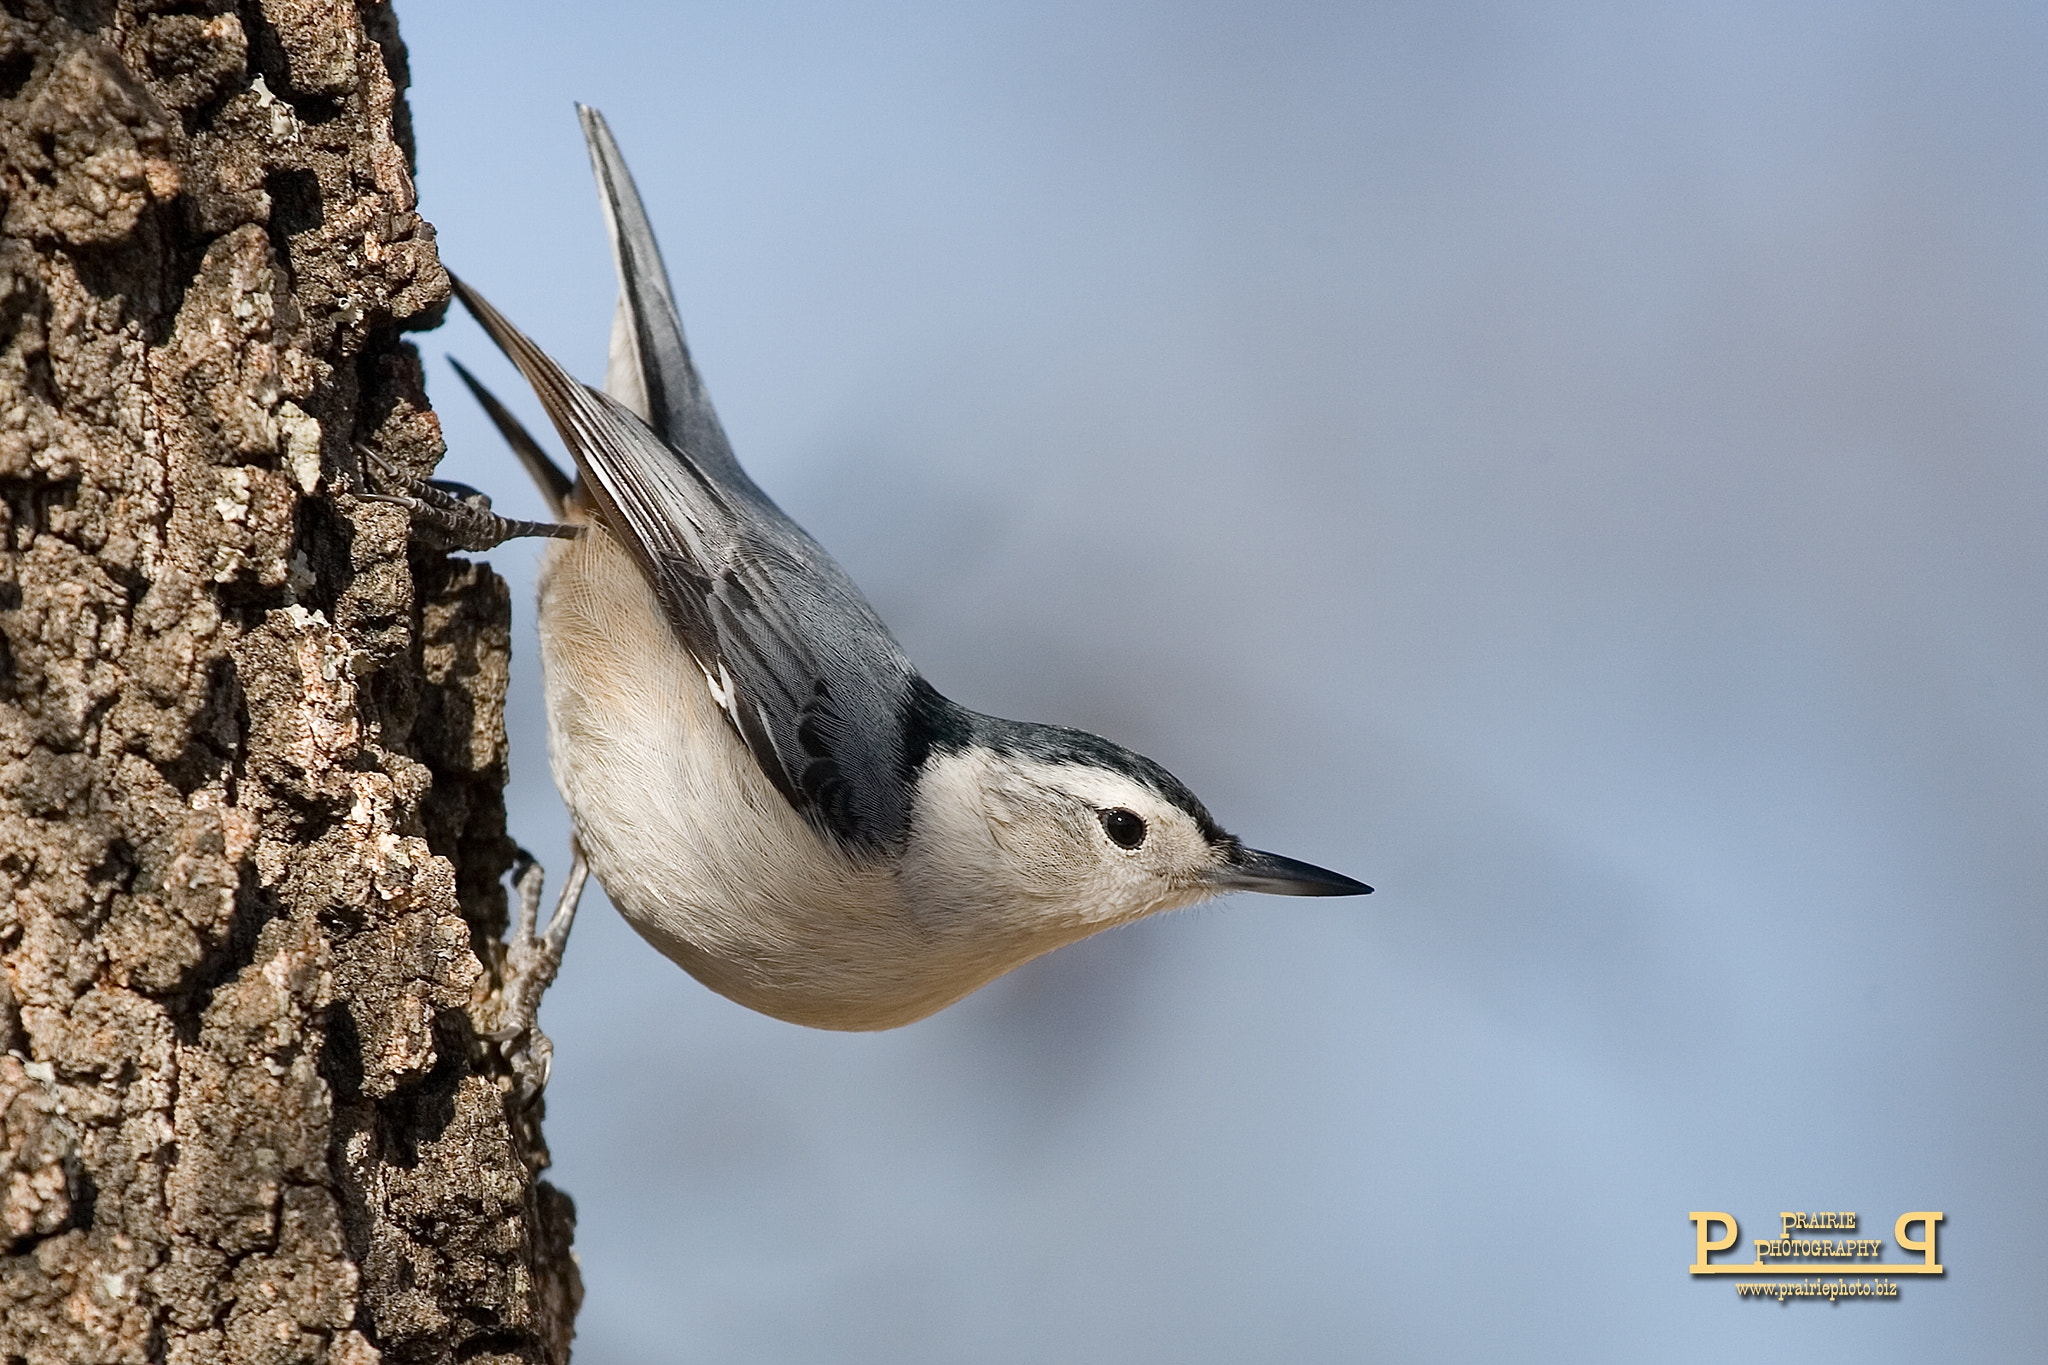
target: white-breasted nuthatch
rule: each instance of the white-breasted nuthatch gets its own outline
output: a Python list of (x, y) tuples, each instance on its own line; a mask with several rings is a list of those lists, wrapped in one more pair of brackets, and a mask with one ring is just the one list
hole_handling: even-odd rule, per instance
[[(1028, 960), (1099, 930), (1237, 889), (1295, 895), (1363, 895), (1370, 887), (1322, 868), (1248, 848), (1219, 827), (1195, 795), (1157, 763), (1095, 735), (1063, 727), (1001, 720), (961, 708), (927, 683), (838, 564), (757, 487), (736, 461), (689, 355), (665, 270), (637, 191), (601, 114), (579, 105), (621, 284), (604, 393), (579, 384), (460, 281), (461, 300), (529, 381), (577, 463), (573, 486), (501, 406), (464, 373), (571, 533), (545, 550), (538, 614), (553, 773), (574, 821), (577, 867), (543, 940), (531, 935), (539, 882), (523, 887), (525, 945), (558, 959), (586, 861), (619, 910), (648, 941), (712, 989), (776, 1018), (827, 1029), (878, 1030), (919, 1020)], [(497, 539), (534, 530), (503, 524)]]

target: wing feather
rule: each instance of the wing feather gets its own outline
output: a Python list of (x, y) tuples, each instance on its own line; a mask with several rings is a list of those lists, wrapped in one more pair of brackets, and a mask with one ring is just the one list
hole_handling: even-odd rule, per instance
[(672, 624), (701, 667), (719, 704), (772, 784), (813, 826), (855, 850), (874, 851), (902, 839), (910, 816), (907, 725), (913, 709), (914, 670), (870, 606), (830, 556), (750, 484), (736, 489), (617, 400), (577, 382), (459, 279), (454, 287), (467, 308), (527, 378), (595, 494), (604, 523), (631, 550)]

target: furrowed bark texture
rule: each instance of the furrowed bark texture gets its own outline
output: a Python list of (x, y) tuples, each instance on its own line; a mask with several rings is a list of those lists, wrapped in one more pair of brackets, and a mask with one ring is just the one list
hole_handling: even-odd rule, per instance
[(0, 1361), (563, 1361), (579, 1297), (568, 1200), (536, 1177), (546, 1163), (536, 1113), (518, 1103), (505, 1060), (471, 1022), (497, 988), (511, 849), (503, 824), (507, 592), (489, 569), (411, 547), (403, 511), (363, 499), (358, 443), (423, 474), (443, 449), (405, 330), (437, 321), (449, 293), (430, 227), (414, 213), (403, 48), (390, 10), (371, 0), (7, 0), (0, 36), (0, 948)]

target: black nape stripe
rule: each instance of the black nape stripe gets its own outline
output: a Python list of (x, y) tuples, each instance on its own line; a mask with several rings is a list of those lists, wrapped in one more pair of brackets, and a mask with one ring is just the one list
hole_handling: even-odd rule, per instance
[(1237, 849), (1240, 841), (1221, 828), (1193, 792), (1157, 762), (1098, 735), (1068, 727), (1007, 720), (970, 711), (949, 700), (920, 676), (912, 679), (904, 694), (902, 768), (905, 781), (914, 784), (923, 765), (934, 754), (953, 754), (978, 744), (1005, 755), (1038, 762), (1099, 768), (1119, 774), (1147, 788), (1188, 814), (1209, 844), (1222, 849)]
[(901, 753), (901, 775), (906, 782), (914, 785), (919, 771), (932, 754), (951, 754), (965, 749), (974, 739), (973, 714), (944, 697), (921, 676), (913, 676), (904, 692), (902, 725), (904, 740)]

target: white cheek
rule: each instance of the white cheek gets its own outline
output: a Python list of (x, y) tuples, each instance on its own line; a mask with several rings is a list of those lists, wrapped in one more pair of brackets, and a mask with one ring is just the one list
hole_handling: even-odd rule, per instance
[(1071, 899), (1075, 881), (1072, 855), (1053, 830), (1040, 828), (1005, 794), (1004, 769), (985, 750), (933, 755), (920, 773), (912, 839), (900, 874), (914, 903), (935, 933), (962, 922), (1000, 925), (1005, 932), (1030, 933), (1045, 917), (1045, 901)]
[(1145, 809), (1151, 827), (1164, 829), (1171, 816), (1115, 775), (1079, 773), (1056, 765), (1021, 763), (979, 751), (933, 756), (921, 776), (915, 837), (903, 876), (922, 892), (912, 900), (973, 908), (974, 915), (1022, 933), (1050, 933), (1066, 938), (1204, 898), (1204, 891), (1184, 891), (1191, 878), (1174, 874), (1169, 849), (1151, 843), (1133, 851), (1115, 847), (1101, 829), (1094, 811), (1120, 806)]

